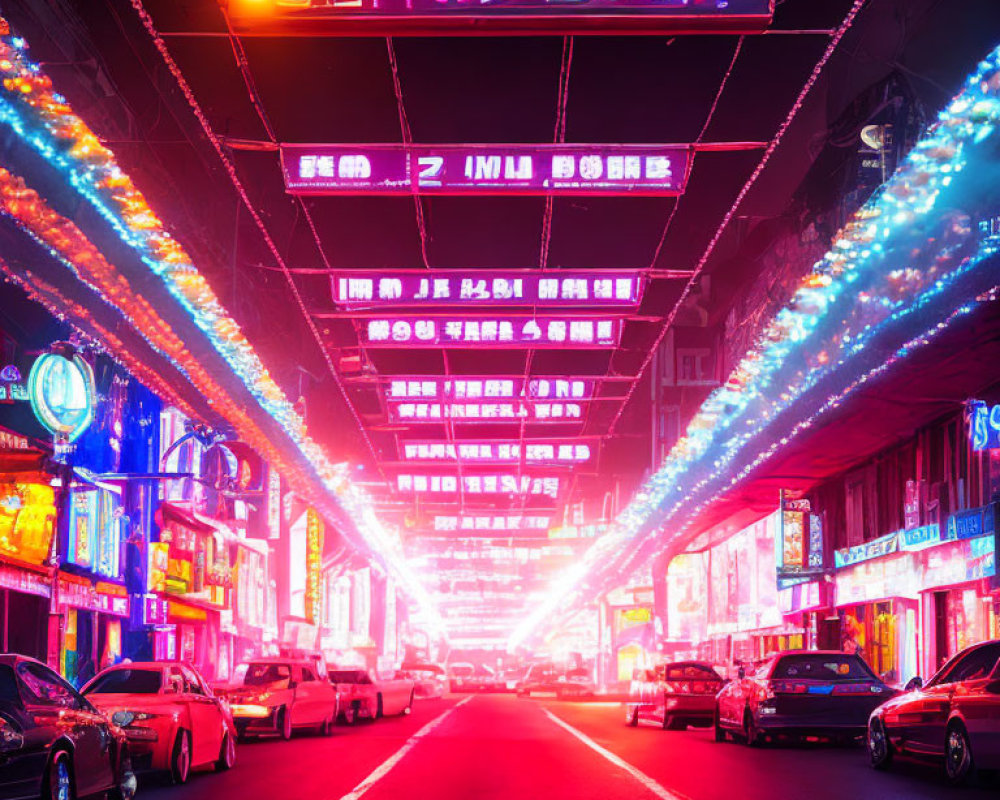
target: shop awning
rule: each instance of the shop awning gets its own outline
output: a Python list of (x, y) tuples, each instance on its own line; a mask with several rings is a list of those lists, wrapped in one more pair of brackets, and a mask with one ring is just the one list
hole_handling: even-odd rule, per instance
[(168, 522), (173, 522), (200, 534), (211, 535), (217, 531), (216, 527), (201, 520), (192, 512), (176, 505), (166, 502), (161, 504), (156, 514), (156, 522), (161, 528)]
[(46, 456), (44, 452), (32, 449), (0, 449), (0, 476), (7, 474), (16, 474), (21, 480), (21, 474), (28, 472), (44, 474)]

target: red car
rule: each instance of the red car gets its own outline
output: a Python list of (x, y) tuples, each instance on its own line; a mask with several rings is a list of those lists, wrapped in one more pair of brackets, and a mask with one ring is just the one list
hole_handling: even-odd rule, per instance
[(386, 716), (411, 714), (415, 692), (415, 685), (412, 679), (398, 675), (389, 679), (381, 679), (367, 669), (356, 668), (336, 669), (330, 669), (328, 674), (329, 680), (336, 688), (340, 705), (340, 718), (348, 724), (354, 724), (361, 718), (373, 720)]
[(966, 648), (947, 662), (923, 687), (894, 698), (878, 708), (871, 715), (868, 726), (867, 746), (871, 764), (877, 769), (887, 769), (895, 753), (942, 760), (947, 778), (955, 784), (964, 782), (977, 768), (995, 770), (1000, 768), (1000, 639)]
[(653, 670), (641, 670), (630, 686), (630, 696), (626, 706), (626, 722), (632, 726), (637, 726), (640, 720), (656, 721), (666, 730), (683, 730), (689, 725), (708, 727), (713, 723), (716, 696), (725, 683), (711, 665), (697, 662), (676, 662), (662, 665)]
[(192, 768), (212, 764), (219, 770), (227, 770), (236, 763), (236, 730), (228, 707), (216, 697), (201, 676), (189, 665), (182, 663), (145, 662), (115, 665), (102, 671), (83, 688), (83, 695), (124, 731), (131, 748), (134, 766), (139, 769), (168, 771), (174, 783), (182, 784), (187, 781)]
[(896, 691), (879, 679), (860, 656), (837, 651), (785, 651), (766, 661), (751, 675), (746, 675), (728, 684), (717, 696), (714, 725), (716, 741), (724, 741), (727, 735), (738, 736), (752, 747), (778, 735), (823, 737), (837, 739), (852, 739), (864, 734), (869, 716), (874, 709), (895, 695)]

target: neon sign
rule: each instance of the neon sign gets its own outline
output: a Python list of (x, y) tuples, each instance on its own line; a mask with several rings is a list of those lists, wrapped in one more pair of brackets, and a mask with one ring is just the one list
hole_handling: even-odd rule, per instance
[(446, 399), (508, 399), (525, 397), (543, 399), (588, 399), (594, 394), (594, 380), (549, 377), (528, 379), (526, 392), (524, 379), (516, 377), (468, 377), (449, 379), (421, 377), (404, 378), (400, 377), (390, 379), (387, 395), (393, 399), (441, 398)]
[(439, 305), (484, 306), (492, 305), (615, 306), (633, 307), (639, 304), (643, 282), (634, 273), (576, 272), (565, 271), (532, 274), (512, 271), (490, 272), (487, 278), (482, 271), (471, 272), (411, 270), (374, 273), (370, 271), (339, 272), (331, 278), (334, 303), (346, 308), (397, 305)]
[(547, 531), (551, 524), (552, 518), (547, 515), (521, 515), (488, 514), (484, 515), (438, 515), (434, 517), (433, 524), (434, 531), (441, 532), (492, 532)]
[(438, 441), (407, 441), (402, 444), (401, 452), (404, 459), (414, 461), (436, 461), (482, 463), (515, 463), (523, 460), (528, 463), (552, 465), (585, 463), (591, 459), (591, 446), (585, 443), (543, 442), (525, 442), (523, 448), (516, 442), (460, 441), (452, 444)]
[(29, 399), (36, 416), (43, 426), (58, 438), (71, 442), (77, 439), (93, 420), (94, 411), (95, 387), (93, 371), (90, 366), (80, 355), (75, 353), (70, 357), (51, 352), (42, 354), (34, 363), (29, 375), (28, 386)]
[(567, 347), (588, 349), (616, 347), (620, 335), (621, 321), (616, 319), (545, 317), (520, 318), (512, 317), (465, 317), (452, 319), (411, 317), (370, 319), (362, 332), (363, 343), (369, 347), (503, 347), (526, 346), (541, 348)]
[(427, 423), (439, 423), (444, 420), (455, 422), (513, 421), (578, 422), (583, 419), (582, 407), (579, 403), (545, 402), (526, 403), (516, 401), (512, 402), (425, 403), (415, 402), (388, 402), (389, 419), (400, 422)]
[(689, 165), (688, 147), (673, 145), (515, 144), (409, 145), (282, 144), (280, 153), (287, 191), (294, 194), (418, 194), (637, 195), (679, 196), (683, 190)]
[(970, 438), (973, 449), (977, 451), (1000, 448), (1000, 404), (989, 407), (982, 401), (975, 401), (970, 404)]
[(459, 486), (464, 494), (518, 494), (523, 495), (557, 497), (559, 493), (560, 479), (554, 476), (536, 477), (508, 473), (476, 475), (432, 475), (404, 473), (397, 475), (397, 490), (403, 493), (414, 494), (454, 494), (459, 492)]

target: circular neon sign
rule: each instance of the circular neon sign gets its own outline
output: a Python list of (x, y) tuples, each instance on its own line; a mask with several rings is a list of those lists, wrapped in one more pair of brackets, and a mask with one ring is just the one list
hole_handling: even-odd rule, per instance
[(28, 394), (34, 413), (43, 426), (56, 436), (71, 442), (77, 439), (93, 420), (95, 391), (94, 375), (90, 365), (77, 353), (68, 358), (58, 353), (45, 353), (37, 359), (31, 369), (28, 382)]

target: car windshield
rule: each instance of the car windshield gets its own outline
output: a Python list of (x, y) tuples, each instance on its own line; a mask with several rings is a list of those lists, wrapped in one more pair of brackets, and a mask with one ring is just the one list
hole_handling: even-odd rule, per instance
[(113, 669), (97, 677), (84, 690), (84, 694), (109, 694), (113, 693), (134, 694), (155, 694), (159, 692), (162, 682), (162, 675), (160, 669)]
[(960, 654), (947, 663), (944, 668), (935, 675), (928, 685), (934, 685), (942, 683), (952, 683), (985, 678), (992, 674), (1000, 657), (1000, 643), (993, 643), (983, 646), (972, 648)]
[(251, 686), (259, 686), (280, 683), (287, 684), (291, 674), (289, 665), (283, 664), (271, 664), (251, 663), (248, 667), (243, 680), (244, 685)]
[(806, 679), (839, 682), (875, 680), (875, 676), (859, 656), (854, 655), (824, 654), (816, 653), (786, 656), (779, 659), (772, 674), (772, 679)]
[(0, 665), (0, 703), (5, 704), (18, 704), (20, 701), (15, 674), (13, 669), (7, 665)]
[(329, 672), (329, 680), (334, 683), (353, 684), (371, 684), (371, 679), (365, 670), (333, 670)]
[(693, 664), (669, 664), (664, 667), (664, 680), (691, 680), (714, 681), (721, 681), (721, 677), (712, 668), (705, 665)]

